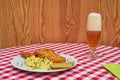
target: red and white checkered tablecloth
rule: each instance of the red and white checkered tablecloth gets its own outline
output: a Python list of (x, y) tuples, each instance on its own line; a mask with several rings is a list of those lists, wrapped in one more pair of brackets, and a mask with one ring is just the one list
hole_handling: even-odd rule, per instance
[[(103, 45), (97, 47), (96, 51), (100, 58), (95, 60), (87, 59), (85, 55), (89, 53), (90, 51), (88, 45), (84, 44), (72, 43), (49, 43), (45, 44), (35, 44), (27, 46), (20, 46), (8, 48), (2, 49), (0, 49), (0, 80), (116, 80), (118, 79), (106, 70), (103, 68), (102, 64), (108, 63), (110, 62), (114, 62), (120, 64), (120, 48), (116, 47), (107, 46)], [(12, 66), (10, 62), (14, 56), (20, 55), (19, 54), (19, 52), (22, 51), (27, 51), (32, 52), (40, 48), (46, 48), (55, 50), (57, 52), (67, 54), (73, 56), (77, 59), (78, 63), (75, 67), (69, 70), (65, 71), (49, 73), (29, 72), (17, 69)]]

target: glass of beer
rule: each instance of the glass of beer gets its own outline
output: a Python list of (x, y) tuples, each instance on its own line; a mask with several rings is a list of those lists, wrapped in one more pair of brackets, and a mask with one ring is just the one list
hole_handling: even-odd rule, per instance
[(101, 15), (98, 13), (90, 13), (88, 16), (87, 27), (87, 31), (86, 31), (88, 43), (91, 50), (91, 51), (87, 56), (87, 58), (90, 58), (95, 59), (100, 57), (96, 54), (95, 55), (95, 50), (97, 46), (100, 39), (101, 33)]

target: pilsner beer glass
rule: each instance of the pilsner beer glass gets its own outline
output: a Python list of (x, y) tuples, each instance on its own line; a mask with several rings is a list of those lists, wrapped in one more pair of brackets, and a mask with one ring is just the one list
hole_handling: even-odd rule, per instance
[(88, 16), (87, 27), (87, 31), (86, 31), (88, 43), (91, 50), (91, 54), (90, 52), (87, 56), (87, 58), (91, 58), (94, 59), (98, 58), (97, 54), (95, 54), (95, 50), (97, 46), (100, 39), (101, 33), (101, 15), (98, 13), (90, 13)]

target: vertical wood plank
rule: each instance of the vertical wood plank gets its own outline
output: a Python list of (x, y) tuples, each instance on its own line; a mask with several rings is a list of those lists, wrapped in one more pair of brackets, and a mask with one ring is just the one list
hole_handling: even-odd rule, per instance
[(100, 43), (101, 44), (116, 46), (120, 46), (120, 9), (119, 11), (120, 4), (120, 0), (0, 0), (0, 48), (4, 48), (9, 47), (21, 45), (27, 45), (39, 43), (43, 43), (54, 42), (54, 43), (61, 42), (66, 43), (70, 42), (71, 43), (75, 42), (80, 43), (87, 43), (86, 35), (87, 17), (90, 12), (96, 12), (101, 13), (102, 17), (102, 33)]
[(60, 17), (61, 21), (60, 19), (61, 23), (60, 21), (61, 28), (60, 28), (62, 33), (61, 33), (63, 40), (62, 42), (76, 42), (77, 37), (78, 35), (80, 24), (80, 15), (79, 17), (80, 13), (80, 9), (79, 4), (80, 6), (80, 0), (61, 0), (60, 7), (61, 5), (60, 11), (61, 11), (60, 15), (61, 19)]

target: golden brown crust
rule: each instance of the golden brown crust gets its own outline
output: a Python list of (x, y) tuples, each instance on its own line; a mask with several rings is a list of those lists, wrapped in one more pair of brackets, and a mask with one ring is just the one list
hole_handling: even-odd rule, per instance
[(64, 57), (60, 56), (53, 51), (54, 50), (42, 48), (35, 51), (37, 52), (33, 53), (38, 57), (45, 57), (53, 62), (60, 63), (61, 62), (65, 62), (66, 60)]
[(27, 52), (20, 52), (20, 54), (21, 56), (26, 58), (27, 57), (34, 55), (37, 57), (44, 58), (46, 57), (48, 59), (54, 63), (58, 63), (65, 62), (67, 60), (65, 58), (55, 53), (52, 49), (41, 48), (37, 50), (33, 53)]
[(21, 51), (20, 54), (21, 56), (27, 58), (25, 57), (29, 57), (35, 54), (29, 52), (25, 52)]

